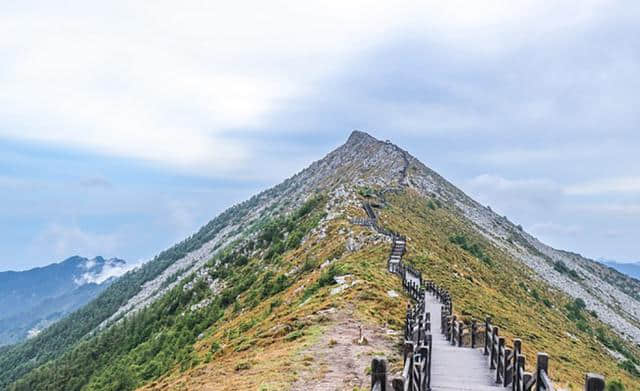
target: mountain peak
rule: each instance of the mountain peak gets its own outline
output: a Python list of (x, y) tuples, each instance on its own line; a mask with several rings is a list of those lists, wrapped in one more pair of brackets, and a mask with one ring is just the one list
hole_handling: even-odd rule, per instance
[(336, 186), (338, 184), (348, 184), (362, 186), (376, 185), (381, 186), (397, 186), (402, 183), (408, 166), (412, 158), (403, 150), (387, 141), (381, 141), (362, 131), (354, 130), (344, 144), (307, 168), (296, 178), (298, 183), (307, 185), (307, 190)]
[(379, 140), (367, 133), (363, 131), (357, 130), (353, 130), (348, 139), (346, 143), (346, 145), (356, 145), (365, 142), (380, 142), (380, 140)]

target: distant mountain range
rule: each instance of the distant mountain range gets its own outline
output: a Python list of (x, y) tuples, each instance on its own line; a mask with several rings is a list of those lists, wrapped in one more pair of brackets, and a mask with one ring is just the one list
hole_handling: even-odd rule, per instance
[(640, 280), (640, 262), (634, 262), (628, 263), (616, 261), (615, 260), (599, 259), (600, 262), (608, 266), (613, 268), (622, 273), (629, 275), (629, 276)]
[(35, 335), (58, 319), (82, 306), (98, 295), (118, 277), (128, 269), (126, 262), (118, 258), (108, 259), (99, 256), (92, 259), (75, 256), (58, 263), (25, 271), (14, 271), (0, 272), (0, 346), (14, 343)]

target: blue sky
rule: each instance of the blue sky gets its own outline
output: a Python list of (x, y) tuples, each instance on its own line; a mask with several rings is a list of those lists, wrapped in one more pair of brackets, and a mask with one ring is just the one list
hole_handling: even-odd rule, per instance
[(640, 101), (640, 4), (613, 1), (397, 2), (381, 7), (358, 1), (331, 1), (315, 6), (290, 2), (235, 2), (231, 5), (157, 1), (152, 7), (123, 2), (51, 2), (23, 1), (0, 6), (0, 270), (29, 268), (77, 255), (117, 256), (132, 262), (146, 260), (192, 232), (227, 207), (290, 176), (343, 142), (352, 129), (361, 129), (402, 146), (479, 201), (502, 213), (551, 245), (590, 256), (627, 260), (640, 259), (636, 238), (640, 236), (640, 114), (636, 102)]

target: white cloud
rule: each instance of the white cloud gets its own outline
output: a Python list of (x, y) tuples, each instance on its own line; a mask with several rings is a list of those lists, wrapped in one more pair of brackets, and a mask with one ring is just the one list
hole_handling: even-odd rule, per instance
[[(103, 266), (99, 271), (89, 271), (84, 273), (79, 277), (74, 279), (74, 282), (78, 285), (82, 285), (90, 283), (100, 284), (114, 277), (119, 277), (129, 271), (135, 269), (138, 265), (131, 264), (111, 263), (113, 262), (106, 261)], [(95, 266), (95, 262), (94, 265), (86, 268), (90, 268)]]
[(611, 193), (626, 193), (635, 194), (640, 193), (640, 177), (617, 177), (592, 181), (584, 183), (580, 183), (568, 186), (564, 189), (565, 193), (571, 195), (593, 195)]
[[(308, 94), (329, 76), (375, 46), (400, 34), (426, 39), (470, 53), (493, 53), (525, 44), (529, 40), (590, 23), (604, 5), (603, 1), (538, 3), (534, 1), (442, 2), (405, 1), (373, 4), (363, 1), (332, 1), (319, 3), (238, 1), (229, 3), (186, 1), (180, 3), (160, 1), (149, 4), (126, 2), (73, 2), (66, 5), (24, 2), (4, 5), (0, 13), (0, 43), (2, 65), (0, 79), (0, 137), (65, 146), (101, 154), (138, 159), (184, 171), (216, 175), (235, 171), (252, 158), (253, 147), (232, 137), (234, 128), (258, 132), (270, 115), (299, 96)], [(470, 125), (468, 120), (456, 120), (455, 110), (445, 106), (430, 111), (443, 125), (457, 128)]]
[(572, 207), (571, 209), (578, 212), (585, 213), (608, 216), (608, 217), (623, 218), (637, 218), (640, 214), (640, 204), (636, 203), (609, 202), (605, 201), (600, 203), (594, 203), (578, 204)]
[(79, 255), (102, 254), (112, 254), (116, 252), (121, 245), (122, 238), (116, 233), (108, 233), (104, 234), (85, 231), (74, 225), (64, 225), (56, 223), (51, 223), (33, 241), (32, 246), (40, 249), (47, 248), (51, 253), (51, 258), (67, 257), (73, 254)]

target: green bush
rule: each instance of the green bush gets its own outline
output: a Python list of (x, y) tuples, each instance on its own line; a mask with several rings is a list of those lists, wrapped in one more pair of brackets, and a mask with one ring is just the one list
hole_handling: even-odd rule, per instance
[(625, 360), (620, 363), (619, 362), (620, 369), (621, 368), (625, 370), (635, 377), (640, 377), (640, 372), (634, 363), (630, 360)]
[(556, 261), (554, 264), (554, 269), (559, 272), (559, 273), (568, 275), (571, 278), (575, 280), (579, 280), (581, 279), (579, 275), (574, 269), (570, 269), (563, 261)]
[(321, 275), (315, 283), (307, 288), (304, 292), (302, 298), (303, 301), (314, 295), (320, 288), (330, 285), (336, 284), (335, 277), (339, 275), (344, 274), (343, 268), (339, 265), (333, 264)]
[(464, 235), (457, 235), (450, 237), (450, 242), (452, 242), (482, 261), (487, 265), (492, 266), (493, 262), (489, 256), (485, 254), (483, 250), (479, 244), (475, 243), (471, 244)]
[(623, 383), (618, 380), (613, 380), (608, 382), (606, 387), (606, 391), (625, 391), (625, 387)]

